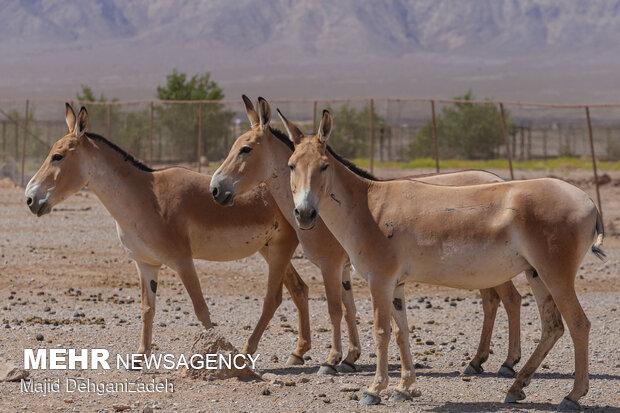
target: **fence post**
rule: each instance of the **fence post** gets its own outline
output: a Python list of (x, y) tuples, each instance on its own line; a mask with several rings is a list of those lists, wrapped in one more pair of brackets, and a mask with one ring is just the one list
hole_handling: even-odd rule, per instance
[(592, 127), (589, 107), (587, 105), (585, 108), (587, 123), (589, 139), (593, 170), (597, 198), (598, 208), (602, 218), (603, 212), (599, 187), (599, 183), (597, 167), (594, 145)]
[(313, 125), (312, 132), (318, 131), (317, 130), (317, 110), (318, 102), (315, 100), (313, 103)]
[(433, 153), (435, 160), (436, 172), (439, 173), (440, 171), (439, 161), (438, 144), (437, 129), (436, 120), (435, 101), (431, 99), (432, 122), (432, 131), (433, 149)]
[(2, 160), (4, 161), (6, 158), (6, 122), (4, 121), (2, 121)]
[(149, 159), (150, 163), (153, 163), (154, 151), (154, 104), (152, 100), (150, 103), (150, 108), (149, 129), (149, 149), (150, 155)]
[(198, 105), (198, 125), (197, 148), (197, 152), (198, 170), (199, 174), (201, 171), (201, 165), (202, 143), (202, 105), (200, 102)]
[(507, 128), (505, 112), (503, 103), (501, 102), (499, 103), (500, 109), (501, 119), (502, 133), (503, 133), (507, 151), (507, 155), (509, 166), (511, 180), (514, 180), (514, 175), (512, 161), (512, 156), (509, 137)]
[(548, 157), (547, 150), (547, 129), (543, 130), (543, 137), (542, 135), (543, 141), (543, 157), (546, 162)]
[(370, 172), (374, 174), (374, 154), (375, 144), (374, 121), (374, 99), (371, 98), (369, 105), (369, 121), (370, 143)]
[(24, 130), (22, 142), (21, 165), (21, 176), (20, 183), (21, 187), (24, 187), (25, 167), (26, 146), (28, 134), (29, 110), (29, 101), (27, 98), (26, 102), (25, 111)]
[(107, 104), (106, 105), (106, 133), (108, 138), (111, 138), (111, 104), (109, 103)]

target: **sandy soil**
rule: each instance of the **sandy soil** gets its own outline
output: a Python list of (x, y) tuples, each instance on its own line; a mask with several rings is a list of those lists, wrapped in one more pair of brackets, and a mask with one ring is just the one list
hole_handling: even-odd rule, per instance
[[(104, 348), (123, 354), (137, 350), (140, 328), (138, 275), (117, 240), (114, 222), (92, 194), (84, 191), (72, 197), (47, 216), (36, 220), (23, 204), (21, 188), (0, 187), (0, 358), (22, 363), (23, 348)], [(63, 393), (45, 396), (20, 393), (19, 383), (0, 383), (0, 411), (149, 411), (149, 407), (162, 411), (360, 411), (356, 400), (371, 380), (375, 363), (369, 294), (364, 281), (357, 277), (354, 283), (363, 353), (359, 361), (360, 373), (334, 377), (316, 376), (317, 368), (327, 355), (330, 335), (324, 294), (318, 270), (300, 257), (293, 262), (311, 289), (313, 348), (304, 367), (287, 367), (283, 364), (294, 346), (296, 322), (294, 307), (287, 295), (260, 344), (258, 367), (268, 380), (251, 384), (232, 380), (205, 382), (185, 377), (182, 371), (147, 373), (120, 371), (31, 371), (31, 377), (37, 380), (76, 377), (100, 381), (123, 380), (170, 380), (175, 392), (164, 394), (93, 394)], [(500, 309), (492, 344), (494, 352), (485, 366), (487, 373), (466, 380), (459, 374), (476, 350), (483, 315), (478, 292), (433, 287), (409, 283), (407, 304), (413, 348), (419, 368), (417, 385), (422, 395), (411, 402), (392, 404), (385, 399), (381, 406), (361, 409), (372, 411), (512, 411), (519, 410), (552, 411), (572, 386), (573, 352), (568, 333), (558, 342), (526, 390), (527, 400), (516, 406), (501, 403), (512, 380), (495, 376), (507, 350), (507, 329), (505, 313)], [(611, 259), (603, 264), (588, 255), (579, 273), (576, 288), (592, 324), (590, 347), (591, 390), (581, 402), (592, 411), (620, 411), (620, 353), (618, 349), (620, 322), (620, 277), (615, 255), (620, 248), (620, 240), (612, 235), (620, 219), (620, 187), (615, 186), (615, 177), (603, 189), (605, 220), (611, 232), (604, 245)], [(266, 279), (266, 267), (260, 257), (253, 256), (234, 263), (197, 263), (202, 285), (218, 329), (239, 349), (258, 318)], [(194, 339), (201, 331), (179, 279), (167, 268), (161, 273), (154, 337), (158, 352), (189, 354)], [(525, 297), (522, 310), (523, 365), (539, 338), (538, 312), (522, 275), (515, 282)], [(396, 346), (391, 342), (391, 385), (398, 383), (398, 360)], [(444, 300), (459, 297), (454, 307)], [(592, 186), (583, 181), (584, 188), (592, 193)], [(383, 170), (384, 175), (397, 173)]]

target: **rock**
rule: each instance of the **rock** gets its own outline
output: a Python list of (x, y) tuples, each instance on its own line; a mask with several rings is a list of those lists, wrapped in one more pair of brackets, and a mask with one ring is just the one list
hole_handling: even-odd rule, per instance
[(360, 390), (360, 387), (354, 384), (344, 384), (340, 387), (340, 391), (343, 392), (356, 392)]
[(39, 333), (37, 335), (36, 333), (35, 339), (38, 341), (43, 341), (44, 339), (44, 338), (43, 334)]
[(29, 376), (29, 371), (23, 369), (19, 367), (10, 361), (0, 360), (0, 382), (14, 382), (19, 381), (25, 379)]
[(130, 410), (131, 407), (129, 405), (121, 404), (116, 404), (112, 406), (115, 412), (120, 412)]
[(265, 396), (267, 396), (271, 395), (271, 391), (267, 388), (263, 389), (261, 394)]
[(142, 413), (153, 413), (153, 410), (152, 406), (148, 405), (145, 405), (142, 410)]
[[(225, 356), (241, 354), (215, 327), (207, 331), (200, 333), (192, 346), (191, 352), (194, 354), (217, 354)], [(241, 369), (233, 368), (229, 369), (224, 366), (223, 368), (212, 370), (204, 368), (202, 369), (194, 369), (190, 367), (187, 371), (186, 376), (195, 379), (200, 379), (209, 381), (236, 378), (243, 381), (262, 381), (261, 377), (247, 366)]]

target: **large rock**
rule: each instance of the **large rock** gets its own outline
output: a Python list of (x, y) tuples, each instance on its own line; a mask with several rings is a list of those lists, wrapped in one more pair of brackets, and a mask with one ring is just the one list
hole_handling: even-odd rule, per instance
[(29, 376), (29, 371), (23, 369), (17, 366), (13, 363), (9, 361), (5, 360), (0, 360), (0, 382), (15, 382), (20, 380), (25, 379)]
[[(192, 347), (192, 354), (208, 354), (235, 355), (240, 353), (224, 336), (219, 333), (215, 327), (199, 334)], [(221, 380), (235, 378), (244, 381), (262, 381), (261, 376), (248, 367), (241, 369), (233, 368), (229, 369), (225, 366), (221, 369), (194, 369), (190, 367), (187, 371), (187, 376), (195, 379), (210, 380)]]

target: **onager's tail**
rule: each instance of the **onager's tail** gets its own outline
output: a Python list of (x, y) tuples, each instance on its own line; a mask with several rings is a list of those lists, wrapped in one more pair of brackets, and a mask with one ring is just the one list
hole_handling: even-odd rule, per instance
[(597, 236), (596, 240), (591, 248), (592, 253), (598, 258), (603, 261), (606, 261), (607, 255), (605, 251), (601, 248), (604, 238), (604, 229), (602, 217), (600, 213), (597, 208), (597, 213), (596, 226), (595, 228)]

